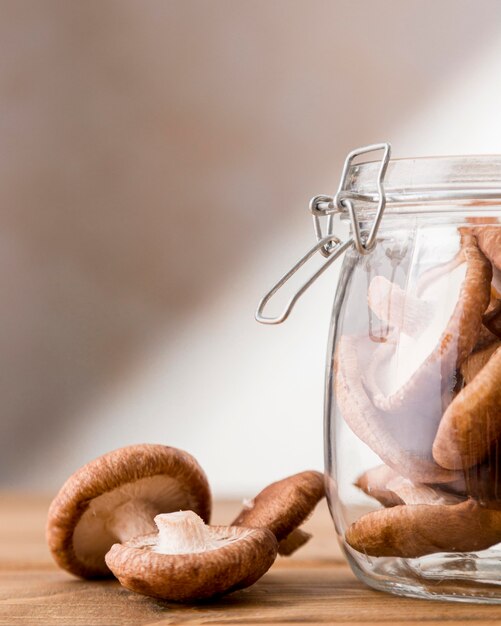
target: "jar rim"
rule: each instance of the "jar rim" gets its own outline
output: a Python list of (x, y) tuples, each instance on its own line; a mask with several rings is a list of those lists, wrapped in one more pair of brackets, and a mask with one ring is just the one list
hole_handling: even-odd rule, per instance
[[(457, 203), (471, 207), (472, 201), (480, 201), (484, 204), (499, 204), (501, 200), (501, 154), (482, 154), (478, 155), (428, 156), (389, 159), (383, 183), (388, 211), (399, 212), (399, 206), (406, 207), (413, 205), (427, 203), (444, 205), (451, 201)], [(348, 171), (344, 189), (339, 195), (340, 199), (348, 198), (366, 205), (365, 209), (379, 200), (377, 185), (378, 174), (381, 166), (380, 161), (372, 160), (351, 165)]]

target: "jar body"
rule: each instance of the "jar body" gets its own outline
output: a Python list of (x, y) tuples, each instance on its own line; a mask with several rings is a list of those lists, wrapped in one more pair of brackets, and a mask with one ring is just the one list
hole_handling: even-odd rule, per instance
[(355, 574), (371, 587), (400, 594), (429, 598), (501, 602), (501, 349), (501, 271), (496, 266), (497, 241), (501, 243), (501, 207), (491, 203), (486, 211), (481, 204), (439, 210), (385, 215), (374, 250), (365, 256), (351, 249), (344, 259), (333, 310), (326, 374), (325, 447), (329, 505), (340, 541)]

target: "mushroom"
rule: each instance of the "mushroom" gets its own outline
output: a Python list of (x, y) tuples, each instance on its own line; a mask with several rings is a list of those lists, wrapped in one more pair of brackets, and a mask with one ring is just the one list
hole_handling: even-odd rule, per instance
[(418, 297), (422, 297), (422, 294), (428, 290), (438, 281), (445, 276), (451, 274), (458, 267), (464, 263), (464, 258), (460, 250), (453, 258), (448, 261), (434, 265), (422, 273), (418, 280), (416, 288), (416, 293)]
[(400, 476), (392, 469), (384, 465), (368, 470), (356, 480), (355, 485), (367, 494), (377, 500), (386, 507), (395, 506), (401, 504), (452, 504), (460, 502), (470, 497), (489, 509), (501, 509), (501, 486), (499, 478), (501, 471), (501, 456), (495, 447), (486, 460), (481, 464), (473, 467), (461, 474), (452, 483), (433, 484), (427, 485), (420, 483), (414, 483)]
[(501, 346), (501, 342), (498, 340), (474, 352), (468, 356), (461, 366), (460, 371), (465, 384), (468, 385), (474, 378), (489, 360), (496, 350)]
[(359, 476), (354, 484), (365, 493), (378, 501), (386, 507), (390, 507), (403, 504), (405, 503), (398, 494), (388, 488), (388, 483), (392, 481), (398, 474), (391, 468), (383, 464), (375, 468), (370, 469)]
[(204, 521), (191, 510), (157, 515), (154, 520), (159, 532), (133, 538), (123, 544), (114, 544), (106, 556), (106, 563), (123, 586), (135, 592), (169, 601), (182, 602), (205, 599), (249, 586), (257, 580), (271, 567), (277, 555), (277, 542), (273, 533), (264, 528), (256, 529), (205, 525)]
[(209, 521), (211, 509), (211, 496), (207, 478), (195, 459), (184, 451), (170, 447), (144, 444), (121, 448), (97, 458), (75, 472), (65, 483), (53, 501), (49, 509), (46, 533), (48, 544), (54, 558), (61, 567), (74, 574), (86, 578), (102, 577), (111, 575), (104, 558), (111, 546), (117, 541), (125, 541), (133, 537), (151, 532), (155, 529), (154, 518), (157, 514), (183, 509), (193, 510), (205, 520)]
[(501, 292), (501, 226), (497, 218), (492, 224), (485, 218), (481, 220), (483, 224), (475, 227), (471, 227), (471, 232), (476, 236), (479, 247), (492, 264), (493, 268), (493, 287), (499, 292)]
[(244, 507), (231, 525), (252, 528), (268, 528), (275, 536), (279, 544), (279, 553), (285, 556), (290, 555), (310, 539), (311, 535), (301, 530), (299, 526), (303, 524), (312, 512), (317, 504), (325, 496), (324, 478), (322, 474), (316, 471), (310, 470), (293, 475), (271, 484), (261, 491), (252, 501), (244, 503)]
[(383, 321), (412, 337), (417, 337), (432, 319), (433, 313), (431, 304), (411, 294), (406, 293), (399, 285), (390, 281), (385, 277), (378, 274), (371, 281), (368, 291), (368, 304), (372, 311)]
[(491, 300), (491, 304), (489, 308), (486, 312), (483, 317), (483, 324), (488, 330), (499, 338), (501, 338), (501, 299), (496, 299), (493, 303)]
[[(393, 342), (380, 345), (374, 353), (374, 358), (377, 364), (375, 374), (367, 377), (366, 382), (375, 406), (384, 411), (407, 411), (418, 417), (433, 421), (437, 426), (443, 411), (442, 400), (447, 404), (454, 385), (455, 371), (470, 353), (477, 342), (482, 325), (482, 317), (489, 303), (492, 266), (479, 249), (475, 238), (470, 232), (462, 231), (459, 257), (463, 262), (457, 266), (464, 274), (452, 312), (441, 322), (440, 317), (445, 312), (438, 307), (436, 320), (427, 326), (425, 332), (421, 331), (418, 340), (407, 340), (405, 335), (400, 334)], [(414, 312), (419, 310), (415, 296), (409, 294)], [(378, 381), (381, 377), (386, 384), (390, 383), (390, 389), (386, 391)], [(408, 296), (400, 293), (400, 300)], [(393, 289), (388, 293), (395, 294), (397, 290)], [(436, 279), (433, 283), (437, 289)]]
[(501, 225), (484, 225), (475, 227), (472, 230), (478, 241), (478, 244), (480, 248), (485, 255), (497, 269), (501, 270)]
[(487, 314), (495, 310), (495, 309), (499, 309), (499, 307), (501, 303), (501, 295), (497, 289), (492, 283), (491, 285), (491, 289), (490, 302), (488, 307), (486, 311), (486, 315)]
[(466, 387), (461, 390), (446, 410), (439, 426), (433, 446), (433, 458), (443, 467), (449, 469), (469, 468), (482, 462), (487, 456), (492, 446), (501, 436), (501, 348), (498, 347), (481, 370)]
[(405, 412), (393, 414), (386, 413), (376, 408), (369, 397), (363, 384), (359, 364), (359, 349), (367, 348), (367, 340), (355, 336), (343, 335), (338, 340), (334, 363), (334, 379), (336, 399), (343, 418), (354, 433), (374, 451), (385, 464), (396, 470), (399, 474), (416, 482), (433, 483), (452, 482), (458, 478), (458, 474), (440, 467), (431, 457), (431, 449), (437, 426), (423, 416), (422, 422), (417, 426), (413, 415)]
[(367, 494), (377, 500), (386, 507), (390, 507), (405, 504), (411, 505), (422, 504), (455, 504), (465, 499), (437, 487), (420, 483), (415, 483), (408, 479), (401, 476), (385, 465), (381, 465), (366, 472), (357, 479), (355, 485)]
[(480, 330), (478, 338), (472, 352), (474, 353), (487, 347), (495, 343), (499, 340), (499, 337), (496, 335), (483, 324), (482, 323)]
[(371, 556), (395, 556), (407, 558), (413, 558), (439, 552), (466, 552), (483, 550), (501, 541), (501, 511), (483, 508), (473, 498), (459, 504), (451, 505), (436, 505), (424, 504), (395, 506), (391, 508), (382, 509), (366, 514), (349, 526), (345, 536), (346, 541), (353, 549)]
[(489, 509), (501, 509), (501, 484), (500, 480), (501, 472), (501, 450), (498, 449), (500, 444), (497, 441), (490, 451), (488, 457), (480, 464), (472, 467), (464, 471), (459, 479), (451, 483), (440, 485), (440, 488), (452, 494), (462, 497), (472, 497), (483, 506)]

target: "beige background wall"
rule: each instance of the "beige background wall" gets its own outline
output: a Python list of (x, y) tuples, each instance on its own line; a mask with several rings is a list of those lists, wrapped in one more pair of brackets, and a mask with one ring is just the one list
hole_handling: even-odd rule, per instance
[(305, 208), (310, 195), (335, 191), (344, 154), (353, 147), (380, 140), (392, 140), (396, 155), (500, 150), (501, 4), (496, 0), (194, 0), (4, 1), (0, 1), (0, 398), (0, 485), (53, 490), (72, 469), (105, 450), (132, 442), (157, 441), (185, 447), (201, 459), (218, 493), (246, 493), (289, 471), (322, 466), (322, 425), (323, 361), (335, 272), (324, 278), (302, 302), (292, 320), (280, 328), (260, 328), (251, 318), (259, 296), (314, 240)]

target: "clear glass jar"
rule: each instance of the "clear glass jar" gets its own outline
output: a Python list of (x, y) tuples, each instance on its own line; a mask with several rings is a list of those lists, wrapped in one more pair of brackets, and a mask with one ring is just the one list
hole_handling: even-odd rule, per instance
[[(334, 303), (326, 372), (325, 441), (328, 501), (339, 539), (355, 575), (373, 588), (409, 596), (501, 603), (501, 348), (501, 230), (501, 156), (480, 156), (390, 160), (383, 182), (387, 203), (373, 250), (362, 255), (352, 246), (346, 251)], [(344, 188), (356, 204), (362, 233), (368, 230), (373, 220), (378, 162), (350, 166)]]

